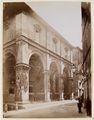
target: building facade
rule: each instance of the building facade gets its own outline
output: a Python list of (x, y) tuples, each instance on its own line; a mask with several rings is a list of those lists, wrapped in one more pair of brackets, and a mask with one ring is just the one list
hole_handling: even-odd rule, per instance
[(73, 88), (74, 96), (76, 97), (81, 96), (80, 92), (81, 90), (80, 89), (80, 85), (79, 84), (82, 79), (81, 69), (83, 61), (83, 55), (82, 51), (79, 47), (75, 47), (73, 50), (73, 63), (75, 67), (75, 71), (73, 73), (73, 85), (74, 83)]
[(5, 103), (18, 102), (39, 101), (49, 101), (66, 99), (70, 99), (72, 94), (71, 89), (71, 79), (72, 75), (71, 66), (73, 65), (72, 60), (73, 55), (72, 55), (74, 47), (50, 26), (41, 18), (25, 3), (4, 3), (3, 8), (3, 62), (3, 69), (3, 102)]
[(82, 38), (83, 52), (83, 67), (82, 65), (84, 78), (83, 84), (84, 90), (84, 96), (86, 99), (89, 95), (90, 100), (91, 98), (91, 92), (92, 94), (91, 89), (91, 17), (90, 8), (91, 10), (90, 5), (90, 3), (84, 3), (83, 1), (82, 6), (82, 32), (83, 30)]

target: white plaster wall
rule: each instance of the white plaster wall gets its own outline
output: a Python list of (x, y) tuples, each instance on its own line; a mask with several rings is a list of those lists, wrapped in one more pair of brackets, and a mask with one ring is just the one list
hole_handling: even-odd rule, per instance
[(29, 59), (28, 61), (29, 56), (32, 51), (33, 50), (28, 49), (28, 44), (26, 42), (22, 47), (22, 52), (23, 50), (22, 55), (22, 63), (29, 64)]
[(33, 40), (34, 40), (34, 32), (33, 19), (31, 16), (28, 15), (24, 17), (27, 17), (28, 22), (27, 23), (28, 29), (27, 27), (28, 31), (28, 37)]
[(16, 17), (16, 36), (18, 36), (22, 34), (22, 13), (21, 12), (20, 14), (16, 15), (15, 19)]
[(29, 30), (29, 26), (28, 22), (29, 24), (28, 17), (24, 14), (22, 12), (22, 24), (21, 22), (22, 26), (22, 35), (26, 36), (27, 38), (28, 36)]
[[(5, 24), (8, 24), (3, 27), (5, 27), (3, 31), (3, 42), (4, 44), (10, 41), (15, 38), (16, 34), (15, 35), (16, 29), (16, 21), (15, 17), (11, 19), (6, 22)], [(6, 27), (7, 25), (7, 29), (5, 29)]]
[(47, 49), (51, 50), (52, 43), (51, 36), (51, 32), (47, 30)]

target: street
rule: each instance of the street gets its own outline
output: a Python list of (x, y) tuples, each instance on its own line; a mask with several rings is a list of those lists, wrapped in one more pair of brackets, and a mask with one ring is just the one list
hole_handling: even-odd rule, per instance
[(47, 108), (37, 109), (32, 111), (31, 109), (31, 111), (27, 111), (27, 112), (14, 115), (6, 116), (9, 118), (73, 118), (71, 117), (75, 118), (79, 118), (83, 117), (81, 118), (87, 117), (85, 112), (86, 111), (82, 109), (82, 112), (84, 112), (79, 114), (78, 111), (77, 107), (77, 103), (70, 103), (68, 104), (63, 104), (55, 106), (45, 107)]

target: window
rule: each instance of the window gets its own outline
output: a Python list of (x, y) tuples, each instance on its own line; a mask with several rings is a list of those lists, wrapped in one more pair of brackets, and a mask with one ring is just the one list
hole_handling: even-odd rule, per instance
[(40, 35), (41, 28), (40, 27), (38, 24), (35, 24), (34, 27), (34, 32), (35, 36), (34, 34), (35, 38), (35, 40), (38, 44), (39, 43)]
[(65, 52), (65, 57), (67, 60), (68, 54), (68, 48), (64, 48)]
[(54, 52), (57, 52), (57, 39), (55, 38), (53, 38), (54, 48)]

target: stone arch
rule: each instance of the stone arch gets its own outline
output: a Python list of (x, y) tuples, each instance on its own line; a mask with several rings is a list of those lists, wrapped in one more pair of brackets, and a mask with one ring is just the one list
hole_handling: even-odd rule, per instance
[(35, 53), (36, 54), (32, 54), (29, 60), (30, 71), (29, 72), (29, 97), (30, 101), (40, 101), (44, 100), (44, 76), (43, 72), (44, 70), (42, 61), (39, 55)]
[(68, 81), (69, 85), (68, 83), (69, 89), (69, 97), (73, 99), (74, 91), (74, 84), (73, 77), (71, 77), (71, 73), (72, 75), (71, 70), (71, 66), (68, 66), (68, 78), (69, 76)]
[(52, 63), (56, 63), (55, 64), (57, 68), (59, 74), (61, 70), (59, 69), (61, 69), (61, 65), (59, 61), (60, 60), (55, 59), (54, 57), (50, 57), (49, 61), (50, 61), (48, 66), (48, 70), (50, 70), (50, 67)]
[(64, 67), (63, 72), (63, 78), (64, 90), (64, 99), (70, 99), (69, 88), (69, 72), (67, 67)]
[(16, 65), (16, 61), (15, 57), (12, 53), (8, 52), (5, 56), (5, 60), (3, 61), (5, 61), (3, 65), (3, 80), (4, 78), (3, 83), (3, 96), (4, 100), (3, 98), (4, 102), (14, 102), (15, 100), (15, 93), (16, 79), (16, 73), (15, 69)]
[(51, 100), (59, 100), (60, 96), (59, 95), (59, 73), (57, 65), (55, 62), (52, 62), (50, 65), (49, 74), (50, 72), (50, 94)]
[(44, 70), (45, 68), (46, 70), (45, 65), (45, 61), (43, 55), (41, 54), (42, 53), (36, 50), (33, 50), (33, 52), (32, 50), (28, 56), (28, 64), (29, 62), (29, 61), (32, 55), (37, 54), (42, 62)]

